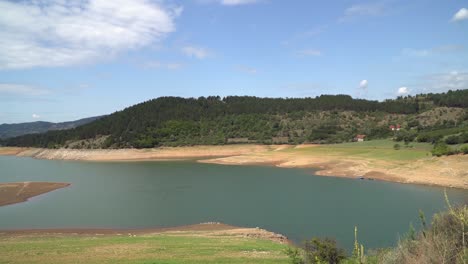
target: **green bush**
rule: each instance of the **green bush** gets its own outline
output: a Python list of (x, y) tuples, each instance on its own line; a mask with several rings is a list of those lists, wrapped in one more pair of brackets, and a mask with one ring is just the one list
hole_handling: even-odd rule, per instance
[(324, 263), (322, 262), (333, 264), (337, 264), (341, 261), (346, 258), (345, 251), (342, 249), (337, 247), (336, 241), (332, 239), (328, 238), (322, 239), (318, 238), (314, 238), (311, 240), (306, 242), (304, 247), (306, 263)]
[(400, 144), (394, 144), (393, 148), (396, 150), (399, 150), (401, 148)]
[(295, 248), (290, 248), (286, 250), (286, 254), (290, 257), (290, 263), (297, 264), (338, 264), (346, 259), (345, 250), (338, 247), (336, 242), (334, 239), (326, 238), (313, 238), (313, 239), (306, 241), (302, 250)]
[(446, 144), (442, 142), (440, 142), (435, 145), (431, 152), (433, 156), (435, 156), (439, 157), (445, 155), (449, 155), (453, 154), (453, 153), (449, 146)]
[(468, 146), (465, 146), (460, 149), (463, 154), (468, 154)]

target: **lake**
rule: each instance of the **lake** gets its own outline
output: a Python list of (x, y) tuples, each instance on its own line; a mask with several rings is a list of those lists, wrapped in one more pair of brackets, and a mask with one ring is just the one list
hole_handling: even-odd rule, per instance
[[(360, 242), (367, 248), (384, 247), (394, 245), (400, 236), (407, 232), (411, 221), (416, 228), (420, 227), (417, 210), (422, 209), (428, 218), (445, 207), (443, 188), (376, 181), (314, 176), (314, 169), (286, 169), (263, 166), (231, 166), (204, 164), (188, 161), (100, 163), (46, 160), (0, 156), (0, 182), (37, 181), (70, 182), (72, 186), (35, 197), (28, 202), (0, 207), (0, 229), (43, 228), (149, 228), (175, 226), (208, 222), (221, 222), (235, 226), (258, 227), (282, 234), (297, 242), (313, 236), (326, 236), (336, 238), (340, 245), (351, 248), (354, 238), (354, 226), (358, 225)], [(468, 200), (468, 190), (447, 189), (452, 203), (461, 203)]]

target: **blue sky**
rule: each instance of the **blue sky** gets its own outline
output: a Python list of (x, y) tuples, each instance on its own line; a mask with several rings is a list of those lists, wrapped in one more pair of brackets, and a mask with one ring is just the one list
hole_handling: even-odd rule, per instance
[(198, 0), (177, 1), (149, 0), (79, 0), (75, 1), (55, 0), (37, 0), (15, 1), (0, 0), (0, 123), (12, 123), (42, 120), (57, 122), (110, 113), (140, 102), (161, 96), (195, 97), (213, 95), (252, 95), (264, 97), (305, 97), (323, 94), (348, 94), (354, 97), (382, 100), (400, 95), (468, 88), (468, 2), (455, 0), (447, 1), (405, 1), (401, 0), (367, 1)]

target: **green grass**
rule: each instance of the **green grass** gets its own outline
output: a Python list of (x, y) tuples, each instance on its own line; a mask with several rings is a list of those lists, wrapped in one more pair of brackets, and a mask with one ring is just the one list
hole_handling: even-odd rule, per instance
[[(335, 144), (320, 145), (315, 147), (296, 149), (288, 149), (284, 151), (294, 152), (305, 155), (322, 155), (345, 156), (348, 158), (370, 158), (384, 160), (414, 160), (431, 156), (430, 151), (432, 149), (432, 145), (428, 143), (423, 143), (411, 142), (406, 148), (404, 142), (395, 142), (391, 140), (371, 140), (371, 141)], [(398, 150), (395, 150), (393, 146), (397, 143), (402, 147)]]
[(243, 238), (225, 235), (217, 236), (201, 236), (197, 234), (184, 233), (180, 234), (166, 234), (131, 237), (127, 236), (82, 236), (74, 235), (53, 237), (49, 236), (7, 237), (0, 237), (0, 263), (166, 263), (170, 264), (175, 263), (288, 263), (288, 259), (284, 252), (287, 246), (276, 243), (271, 241), (251, 238)]

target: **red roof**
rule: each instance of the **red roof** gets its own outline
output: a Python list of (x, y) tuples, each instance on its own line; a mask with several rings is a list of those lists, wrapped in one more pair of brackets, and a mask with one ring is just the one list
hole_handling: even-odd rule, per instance
[(357, 137), (355, 138), (359, 139), (363, 139), (367, 136), (365, 135), (360, 134), (355, 136)]

